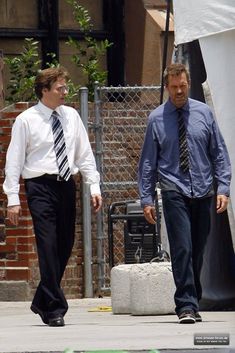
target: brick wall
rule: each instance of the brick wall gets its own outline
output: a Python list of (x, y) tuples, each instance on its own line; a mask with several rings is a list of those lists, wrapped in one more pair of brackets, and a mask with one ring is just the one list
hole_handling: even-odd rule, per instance
[[(20, 195), (22, 210), (22, 215), (18, 227), (12, 226), (5, 217), (7, 201), (6, 197), (1, 191), (0, 198), (0, 300), (30, 300), (34, 292), (39, 280), (39, 272), (34, 233), (31, 217), (27, 205), (23, 182), (21, 179), (20, 184)], [(82, 226), (81, 221), (82, 217), (80, 175), (76, 176), (77, 194), (77, 205), (76, 234), (74, 248), (62, 281), (62, 286), (68, 299), (83, 297), (83, 265), (82, 232)], [(6, 152), (10, 141), (11, 129), (17, 115), (30, 106), (26, 103), (18, 103), (6, 108), (0, 112), (0, 178), (1, 190), (4, 179), (4, 171)]]

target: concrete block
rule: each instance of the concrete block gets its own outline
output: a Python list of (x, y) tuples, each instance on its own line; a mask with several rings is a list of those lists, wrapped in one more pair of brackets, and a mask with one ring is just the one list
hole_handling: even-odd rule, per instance
[(123, 265), (118, 265), (112, 268), (111, 271), (111, 300), (112, 310), (113, 314), (129, 314), (131, 313), (130, 308), (130, 271), (133, 265), (135, 264), (121, 264)]
[(0, 281), (0, 301), (27, 301), (32, 299), (32, 297), (30, 289), (28, 282), (24, 281)]
[(136, 264), (131, 267), (130, 272), (130, 310), (133, 315), (161, 315), (173, 313), (175, 312), (174, 296), (175, 290), (175, 286), (170, 262), (154, 262), (152, 263)]

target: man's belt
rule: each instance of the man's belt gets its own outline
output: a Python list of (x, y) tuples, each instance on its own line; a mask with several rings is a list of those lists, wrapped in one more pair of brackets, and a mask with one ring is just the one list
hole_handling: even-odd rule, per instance
[(44, 174), (40, 177), (42, 177), (56, 181), (61, 182), (65, 181), (63, 182), (67, 181), (62, 178), (64, 177), (62, 177), (58, 174)]
[[(55, 181), (60, 182), (66, 182), (66, 180), (58, 174), (45, 174), (41, 175), (37, 177), (30, 178), (26, 178), (25, 181), (33, 180), (37, 179), (44, 178)], [(72, 176), (69, 176), (71, 177), (67, 180), (70, 180)]]

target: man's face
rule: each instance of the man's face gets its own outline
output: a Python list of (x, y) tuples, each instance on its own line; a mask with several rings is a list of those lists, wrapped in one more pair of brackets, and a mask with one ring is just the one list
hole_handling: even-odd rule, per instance
[(168, 84), (166, 87), (167, 91), (168, 91), (171, 102), (178, 108), (182, 107), (187, 101), (188, 97), (189, 88), (190, 86), (185, 73), (184, 72), (178, 75), (169, 75), (168, 80)]
[(65, 98), (68, 93), (68, 89), (66, 85), (66, 80), (63, 78), (58, 78), (56, 82), (53, 83), (50, 90), (46, 89), (45, 87), (42, 91), (43, 95), (42, 99), (42, 103), (49, 107), (49, 108), (54, 109), (59, 106), (64, 104), (65, 102)]

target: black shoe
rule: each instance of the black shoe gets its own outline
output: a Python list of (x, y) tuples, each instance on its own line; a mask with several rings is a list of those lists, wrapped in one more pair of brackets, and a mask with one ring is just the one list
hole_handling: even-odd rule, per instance
[(64, 326), (65, 324), (64, 320), (62, 316), (60, 316), (53, 318), (49, 319), (49, 321), (48, 325), (52, 327), (57, 327)]
[(196, 321), (195, 315), (193, 311), (191, 310), (186, 310), (180, 313), (182, 314), (179, 314), (179, 323), (182, 324), (194, 324)]
[(200, 314), (198, 313), (200, 312), (195, 312), (195, 318), (196, 322), (202, 322), (202, 318)]
[(49, 322), (49, 321), (46, 314), (37, 308), (32, 304), (30, 308), (32, 312), (36, 313), (34, 314), (39, 314), (43, 322), (43, 323), (48, 324)]

